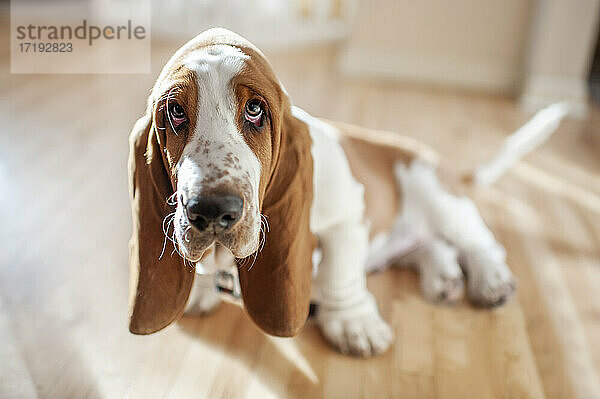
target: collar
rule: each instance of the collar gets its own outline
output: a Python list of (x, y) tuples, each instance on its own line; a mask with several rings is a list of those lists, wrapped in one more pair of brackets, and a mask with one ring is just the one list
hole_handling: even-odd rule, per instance
[(213, 272), (207, 272), (203, 267), (199, 261), (196, 265), (195, 270), (196, 274), (203, 276), (212, 276), (215, 289), (227, 300), (236, 302), (241, 300), (241, 290), (239, 280), (237, 267), (231, 266), (224, 268), (220, 268)]

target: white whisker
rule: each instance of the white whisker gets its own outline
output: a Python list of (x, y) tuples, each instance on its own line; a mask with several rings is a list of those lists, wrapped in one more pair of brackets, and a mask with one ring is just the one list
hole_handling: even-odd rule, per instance
[(172, 206), (177, 205), (177, 199), (178, 191), (175, 191), (172, 195), (167, 198), (166, 202), (167, 204)]
[(190, 242), (190, 241), (188, 237), (188, 233), (190, 230), (192, 226), (190, 225), (188, 225), (185, 230), (183, 236), (185, 242)]
[(261, 220), (264, 220), (264, 222), (266, 226), (267, 232), (270, 232), (270, 227), (268, 223), (268, 217), (265, 215), (261, 213), (260, 216), (261, 216)]
[(164, 254), (167, 239), (171, 240), (170, 239), (168, 232), (169, 227), (173, 221), (175, 216), (175, 212), (172, 212), (165, 216), (164, 220), (163, 218), (162, 228), (165, 238), (163, 242), (163, 246), (161, 252), (158, 259), (160, 260)]

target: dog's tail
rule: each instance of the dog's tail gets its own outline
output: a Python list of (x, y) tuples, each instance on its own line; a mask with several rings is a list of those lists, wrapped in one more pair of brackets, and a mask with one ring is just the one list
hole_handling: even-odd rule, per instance
[(557, 129), (561, 121), (569, 114), (571, 107), (568, 103), (561, 102), (551, 105), (537, 112), (528, 122), (506, 138), (500, 149), (492, 159), (476, 167), (473, 172), (469, 173), (465, 176), (465, 180), (479, 186), (491, 185), (496, 181), (511, 167), (521, 159), (544, 143)]

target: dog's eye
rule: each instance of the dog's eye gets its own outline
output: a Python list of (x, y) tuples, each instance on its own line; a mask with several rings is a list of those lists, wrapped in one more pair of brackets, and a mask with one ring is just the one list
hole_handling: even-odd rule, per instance
[(179, 103), (174, 102), (170, 104), (169, 105), (169, 116), (171, 120), (173, 128), (176, 128), (183, 123), (187, 121), (187, 116), (186, 118), (185, 112), (183, 108)]
[(245, 119), (253, 124), (257, 127), (262, 127), (262, 118), (264, 113), (262, 103), (259, 99), (252, 99), (247, 102), (245, 108)]

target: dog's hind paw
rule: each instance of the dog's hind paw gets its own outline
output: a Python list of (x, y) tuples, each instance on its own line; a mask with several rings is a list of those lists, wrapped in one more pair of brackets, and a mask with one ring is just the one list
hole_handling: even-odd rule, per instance
[(504, 262), (495, 260), (486, 259), (486, 256), (466, 256), (466, 264), (468, 272), (468, 294), (471, 301), (475, 304), (480, 306), (493, 307), (501, 305), (508, 301), (514, 294), (516, 290), (516, 280), (508, 266)]
[(446, 265), (435, 267), (428, 267), (430, 268), (421, 267), (421, 287), (423, 294), (427, 300), (436, 303), (453, 304), (462, 298), (464, 291), (464, 277), (461, 269), (457, 262), (453, 262)]

